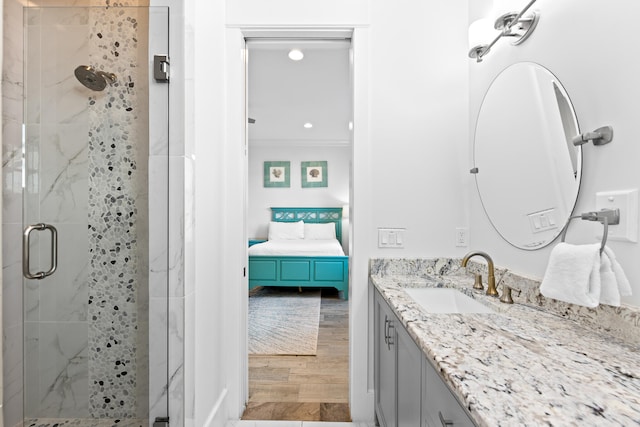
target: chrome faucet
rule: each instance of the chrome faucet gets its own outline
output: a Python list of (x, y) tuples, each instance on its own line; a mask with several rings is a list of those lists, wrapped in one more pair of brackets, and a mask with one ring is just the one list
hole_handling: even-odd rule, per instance
[(484, 258), (487, 262), (488, 266), (488, 287), (485, 295), (494, 296), (498, 297), (498, 292), (496, 288), (495, 279), (495, 275), (494, 264), (492, 259), (487, 253), (480, 251), (474, 251), (476, 252), (471, 252), (465, 255), (461, 262), (462, 267), (466, 267), (469, 260), (471, 258), (474, 256), (480, 256)]

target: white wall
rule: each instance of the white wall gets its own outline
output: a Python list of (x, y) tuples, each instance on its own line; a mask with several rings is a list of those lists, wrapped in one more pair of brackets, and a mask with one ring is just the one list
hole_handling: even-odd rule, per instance
[[(249, 237), (266, 237), (268, 233), (268, 224), (271, 218), (270, 208), (282, 206), (319, 207), (343, 207), (349, 204), (349, 199), (351, 147), (347, 144), (339, 146), (321, 146), (317, 145), (307, 146), (296, 145), (282, 146), (250, 146), (248, 160), (248, 216), (247, 233)], [(290, 188), (268, 187), (263, 186), (263, 167), (264, 161), (290, 161)], [(301, 165), (302, 161), (327, 161), (327, 187), (307, 188), (301, 188)], [(343, 236), (347, 238), (348, 230), (343, 227)], [(343, 238), (344, 248), (348, 247), (348, 240)]]
[[(405, 250), (368, 248), (370, 256), (395, 257), (421, 257), (462, 255), (464, 248), (454, 248), (454, 235), (456, 226), (467, 226), (467, 184), (466, 149), (463, 142), (467, 140), (467, 98), (466, 29), (462, 17), (467, 15), (466, 2), (433, 1), (429, 2), (405, 0), (398, 2), (373, 2), (372, 15), (372, 30), (371, 95), (371, 118), (372, 174), (370, 184), (373, 190), (370, 208), (374, 227), (406, 227)], [(372, 228), (369, 232), (375, 237), (376, 230)]]
[[(240, 409), (239, 397), (242, 381), (239, 374), (241, 329), (245, 326), (235, 314), (240, 310), (238, 296), (228, 293), (241, 283), (241, 267), (234, 268), (238, 262), (234, 257), (234, 248), (242, 247), (242, 228), (236, 224), (242, 221), (242, 176), (234, 184), (233, 170), (242, 169), (242, 136), (226, 136), (229, 128), (242, 130), (241, 124), (228, 124), (228, 117), (231, 113), (225, 92), (229, 79), (225, 66), (233, 56), (234, 65), (229, 72), (242, 81), (241, 46), (234, 45), (226, 49), (225, 1), (192, 1), (186, 7), (186, 47), (193, 50), (186, 55), (192, 60), (186, 98), (192, 100), (193, 114), (187, 113), (187, 120), (193, 120), (192, 134), (193, 150), (187, 154), (195, 159), (195, 269), (193, 303), (195, 314), (193, 383), (186, 386), (195, 389), (194, 416), (188, 425), (197, 426), (222, 426), (227, 418), (236, 418)], [(242, 103), (242, 93), (235, 103)]]
[[(633, 19), (640, 11), (640, 4), (633, 0), (619, 0), (608, 2), (593, 0), (569, 0), (561, 2), (550, 0), (539, 0), (533, 7), (541, 12), (540, 23), (531, 37), (520, 46), (512, 46), (502, 39), (479, 65), (469, 60), (471, 97), (470, 102), (470, 124), (471, 134), (469, 152), (472, 153), (473, 130), (483, 96), (495, 76), (506, 67), (516, 62), (529, 61), (543, 65), (558, 77), (567, 91), (576, 111), (581, 132), (591, 131), (601, 126), (612, 125), (614, 129), (614, 140), (609, 145), (598, 147), (588, 144), (583, 146), (583, 174), (579, 198), (574, 212), (578, 213), (595, 210), (595, 193), (601, 191), (620, 190), (640, 187), (640, 170), (637, 166), (640, 155), (640, 146), (637, 142), (637, 125), (640, 108), (640, 87), (637, 83), (640, 72), (640, 60), (637, 55), (628, 54), (636, 49), (636, 38), (633, 33)], [(471, 213), (471, 243), (474, 248), (485, 250), (491, 254), (496, 264), (536, 278), (542, 278), (551, 249), (556, 242), (544, 249), (532, 252), (517, 249), (501, 239), (486, 218), (475, 189), (475, 185), (470, 185)], [(635, 306), (640, 305), (640, 248), (638, 244), (610, 240), (608, 244), (616, 254), (632, 285), (634, 295), (622, 301)], [(573, 243), (596, 243), (596, 233), (602, 229), (602, 224), (573, 220), (565, 241)], [(471, 184), (474, 178), (470, 175), (466, 179)]]

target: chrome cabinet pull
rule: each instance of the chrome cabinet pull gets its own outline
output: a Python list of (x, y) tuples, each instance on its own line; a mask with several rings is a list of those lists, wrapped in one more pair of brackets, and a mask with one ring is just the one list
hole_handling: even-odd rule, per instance
[[(40, 223), (26, 227), (23, 236), (23, 274), (25, 278), (39, 280), (51, 275), (57, 270), (57, 230), (54, 226), (49, 224)], [(47, 271), (42, 271), (32, 274), (30, 271), (30, 233), (35, 230), (39, 231), (48, 230), (51, 232), (51, 268)]]
[(388, 329), (389, 321), (387, 317), (387, 315), (385, 315), (385, 321), (384, 332), (384, 336), (385, 344), (388, 344), (388, 340), (389, 338), (388, 333)]
[(441, 423), (442, 427), (447, 427), (455, 425), (453, 421), (444, 419), (444, 418), (441, 411), (438, 411), (439, 418)]
[(385, 315), (385, 329), (384, 334), (385, 342), (387, 345), (389, 351), (394, 343), (393, 338), (391, 331), (394, 327), (393, 325), (393, 321), (388, 319), (387, 315)]

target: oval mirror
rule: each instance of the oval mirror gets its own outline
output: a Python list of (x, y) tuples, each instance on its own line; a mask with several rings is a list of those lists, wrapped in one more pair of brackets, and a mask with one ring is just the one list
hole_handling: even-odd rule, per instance
[(558, 79), (544, 67), (534, 63), (523, 62), (512, 65), (501, 72), (491, 84), (482, 102), (476, 126), (474, 145), (474, 168), (477, 187), (483, 207), (492, 225), (507, 242), (521, 249), (532, 250), (546, 246), (560, 234), (576, 203), (581, 178), (582, 150), (572, 144), (572, 138), (579, 134), (577, 119), (568, 95)]

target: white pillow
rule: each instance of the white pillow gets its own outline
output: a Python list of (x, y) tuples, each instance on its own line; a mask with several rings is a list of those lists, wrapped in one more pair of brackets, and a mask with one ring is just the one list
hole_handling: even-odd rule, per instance
[(271, 221), (269, 225), (268, 240), (279, 240), (304, 239), (304, 225), (303, 221), (293, 222), (277, 222)]
[(331, 239), (336, 239), (336, 231), (334, 223), (304, 223), (304, 239), (318, 240)]

